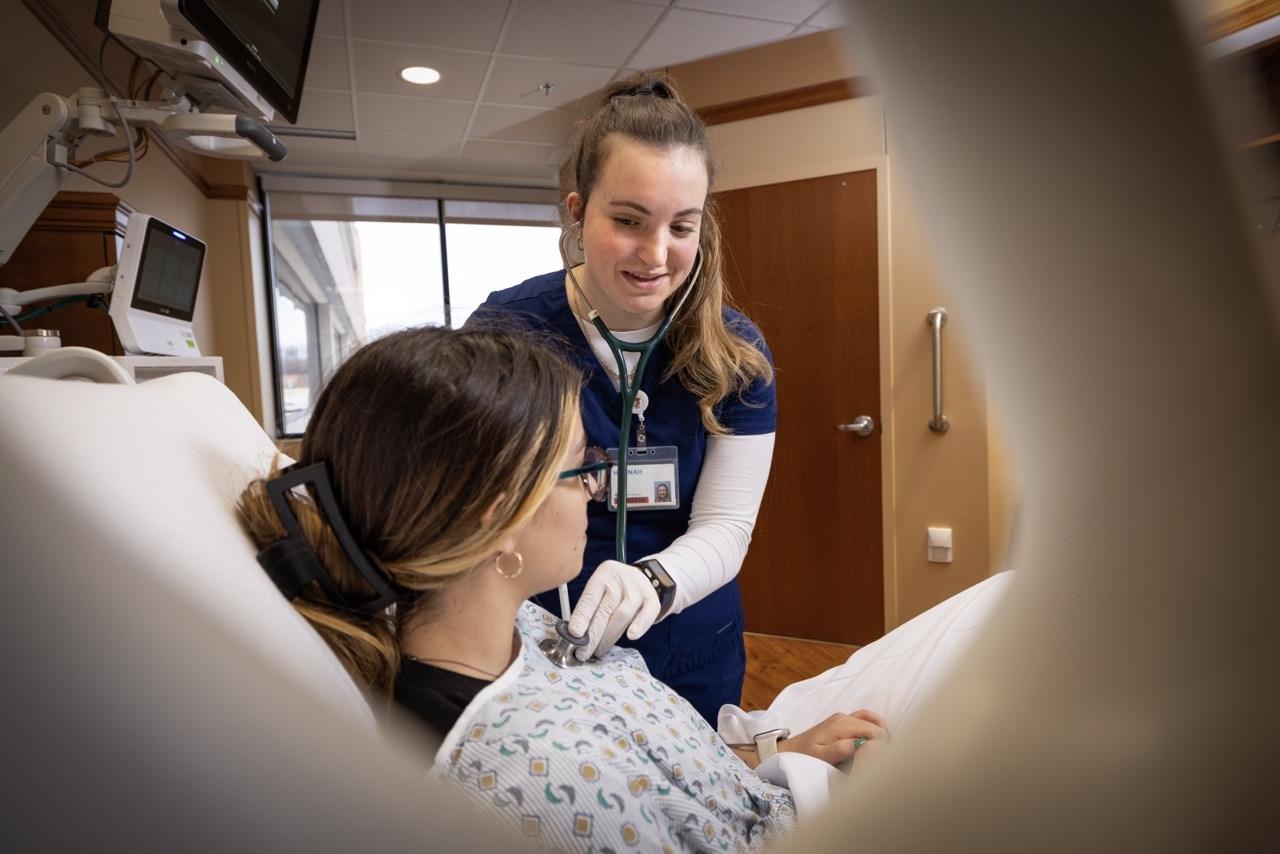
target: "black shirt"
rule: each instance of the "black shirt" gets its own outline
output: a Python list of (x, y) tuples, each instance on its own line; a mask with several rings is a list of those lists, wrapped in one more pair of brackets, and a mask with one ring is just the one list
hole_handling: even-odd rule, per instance
[(442, 738), (450, 731), (467, 706), (481, 690), (491, 684), (490, 680), (468, 676), (406, 657), (402, 659), (394, 691), (394, 699), (398, 704), (428, 725)]

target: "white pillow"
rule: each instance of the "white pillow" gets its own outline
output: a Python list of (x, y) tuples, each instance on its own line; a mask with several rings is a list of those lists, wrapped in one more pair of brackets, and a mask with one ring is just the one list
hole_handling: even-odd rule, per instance
[[(0, 377), (0, 465), (12, 500), (19, 498), (25, 482), (39, 477), (42, 491), (55, 489), (59, 511), (43, 529), (11, 531), (6, 535), (19, 553), (33, 553), (51, 537), (73, 536), (94, 543), (98, 554), (125, 555), (148, 582), (168, 589), (310, 691), (368, 727), (374, 720), (365, 698), (327, 645), (281, 595), (256, 561), (256, 550), (239, 525), (233, 508), (244, 485), (268, 470), (277, 452), (274, 444), (236, 397), (215, 379), (195, 373), (180, 373), (137, 385), (106, 385), (11, 376)], [(96, 572), (94, 565), (83, 565), (83, 573)]]

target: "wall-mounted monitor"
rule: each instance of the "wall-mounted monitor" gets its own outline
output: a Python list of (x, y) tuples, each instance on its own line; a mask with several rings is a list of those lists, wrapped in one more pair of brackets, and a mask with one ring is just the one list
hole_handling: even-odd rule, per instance
[(320, 0), (99, 0), (96, 19), (98, 27), (116, 36), (137, 53), (153, 61), (177, 80), (178, 88), (204, 106), (217, 106), (271, 120), (273, 110), (290, 122), (296, 122)]
[(318, 8), (319, 0), (179, 0), (179, 10), (232, 65), (291, 123), (296, 123)]

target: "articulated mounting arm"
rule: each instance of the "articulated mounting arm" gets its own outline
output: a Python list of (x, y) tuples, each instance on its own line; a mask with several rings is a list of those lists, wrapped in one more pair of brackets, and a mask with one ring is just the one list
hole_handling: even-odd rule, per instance
[(99, 88), (85, 87), (69, 98), (50, 93), (40, 93), (0, 133), (0, 266), (4, 265), (34, 222), (61, 187), (78, 146), (90, 135), (113, 136), (122, 125), (121, 117), (129, 128), (147, 127), (197, 153), (224, 158), (282, 160), (288, 152), (284, 145), (255, 119), (228, 113), (199, 113), (184, 96), (168, 101), (125, 101), (113, 99)]

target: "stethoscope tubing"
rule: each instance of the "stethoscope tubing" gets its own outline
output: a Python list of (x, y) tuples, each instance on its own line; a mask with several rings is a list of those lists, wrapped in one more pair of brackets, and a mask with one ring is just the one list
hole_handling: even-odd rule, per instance
[[(566, 274), (577, 293), (589, 310), (588, 318), (604, 339), (615, 359), (618, 368), (619, 388), (623, 403), (619, 425), (617, 494), (618, 498), (617, 517), (615, 528), (615, 555), (618, 562), (627, 563), (626, 539), (627, 521), (627, 474), (631, 424), (635, 403), (650, 357), (669, 330), (676, 316), (694, 289), (701, 272), (703, 260), (701, 249), (697, 251), (693, 269), (683, 285), (684, 290), (672, 311), (668, 313), (652, 336), (643, 342), (625, 342), (615, 336), (591, 304), (577, 279), (568, 255), (567, 242), (571, 235), (571, 229), (562, 231), (559, 247)], [(624, 352), (640, 353), (633, 381), (629, 381)], [(575, 225), (581, 229), (581, 222)]]

